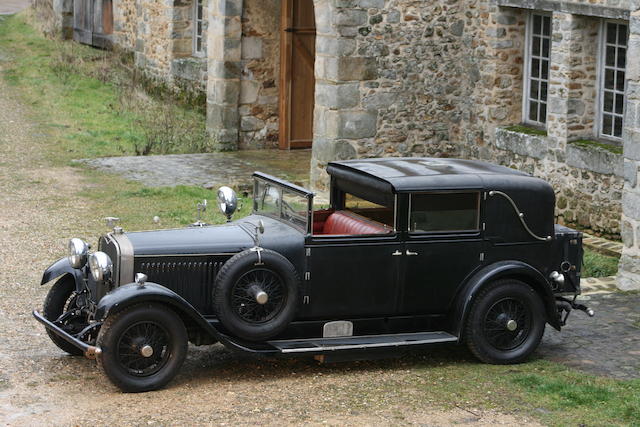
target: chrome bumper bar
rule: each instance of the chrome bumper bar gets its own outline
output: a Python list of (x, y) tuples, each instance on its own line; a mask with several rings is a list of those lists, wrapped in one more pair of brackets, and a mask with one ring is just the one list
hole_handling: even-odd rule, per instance
[(92, 346), (80, 340), (67, 332), (43, 316), (36, 310), (33, 311), (33, 316), (48, 329), (71, 344), (82, 350), (85, 356), (90, 359), (95, 359), (96, 355), (101, 353), (100, 347)]

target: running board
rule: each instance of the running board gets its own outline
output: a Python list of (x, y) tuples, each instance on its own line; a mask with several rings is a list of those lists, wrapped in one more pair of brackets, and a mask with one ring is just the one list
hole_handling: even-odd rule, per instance
[(267, 341), (269, 344), (276, 348), (282, 353), (317, 353), (331, 351), (397, 347), (452, 342), (458, 341), (458, 338), (446, 332), (440, 331), (433, 332), (406, 333), (398, 334), (376, 335), (341, 337), (280, 340)]

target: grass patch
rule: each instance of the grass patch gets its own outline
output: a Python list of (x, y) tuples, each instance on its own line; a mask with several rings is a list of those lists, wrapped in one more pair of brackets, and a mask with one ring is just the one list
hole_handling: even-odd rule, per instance
[(547, 136), (547, 131), (542, 129), (520, 124), (521, 125), (515, 125), (504, 127), (504, 129), (514, 132), (521, 133), (529, 135), (542, 136)]
[(36, 32), (28, 22), (28, 15), (24, 13), (9, 17), (0, 22), (0, 51), (10, 59), (3, 63), (3, 78), (18, 89), (24, 101), (43, 117), (47, 118), (47, 125), (58, 140), (51, 153), (55, 160), (66, 162), (68, 158), (78, 158), (159, 153), (178, 153), (212, 151), (213, 147), (205, 131), (204, 117), (201, 111), (147, 96), (142, 89), (142, 78), (133, 66), (130, 54), (98, 50), (73, 42), (46, 39)]
[(610, 256), (604, 255), (585, 247), (584, 249), (583, 266), (581, 273), (581, 277), (587, 278), (590, 277), (606, 277), (616, 275), (618, 268), (619, 258)]
[(623, 149), (621, 146), (607, 143), (584, 139), (574, 141), (570, 141), (569, 143), (583, 148), (599, 148), (619, 155), (623, 154)]

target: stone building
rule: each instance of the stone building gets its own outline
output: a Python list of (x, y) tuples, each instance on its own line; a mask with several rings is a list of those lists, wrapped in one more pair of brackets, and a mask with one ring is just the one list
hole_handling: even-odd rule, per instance
[[(607, 234), (621, 234), (625, 247), (621, 261), (620, 288), (640, 287), (640, 187), (637, 182), (640, 163), (640, 29), (640, 3), (636, 0), (113, 0), (98, 0), (102, 5), (101, 19), (112, 16), (111, 43), (134, 52), (136, 64), (149, 74), (175, 87), (207, 94), (207, 128), (220, 149), (312, 147), (311, 178), (316, 189), (326, 188), (325, 163), (334, 159), (381, 156), (453, 156), (484, 159), (521, 169), (549, 180), (557, 191), (558, 219)], [(69, 0), (57, 0), (64, 10)]]

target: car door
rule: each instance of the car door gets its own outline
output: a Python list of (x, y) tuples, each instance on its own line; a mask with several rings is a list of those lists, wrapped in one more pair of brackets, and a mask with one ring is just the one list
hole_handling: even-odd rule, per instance
[(480, 191), (466, 191), (459, 192), (417, 193), (409, 195), (408, 222), (408, 231), (404, 251), (404, 275), (401, 290), (399, 311), (403, 314), (439, 314), (447, 311), (460, 285), (468, 275), (479, 267), (481, 263), (483, 244), (480, 227)]
[(303, 301), (306, 317), (339, 319), (359, 317), (389, 316), (395, 314), (398, 302), (398, 285), (403, 245), (396, 234), (386, 235), (311, 237), (307, 243), (308, 287), (308, 301)]

